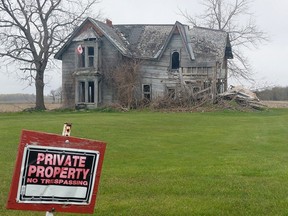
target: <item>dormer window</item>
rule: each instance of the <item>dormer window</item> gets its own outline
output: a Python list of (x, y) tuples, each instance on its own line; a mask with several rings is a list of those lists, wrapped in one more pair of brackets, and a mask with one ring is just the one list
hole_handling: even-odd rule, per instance
[(87, 46), (79, 45), (77, 48), (78, 68), (87, 68), (85, 67), (91, 68), (95, 67), (94, 62), (94, 58), (95, 54), (94, 47), (92, 46)]
[(171, 68), (172, 70), (176, 70), (179, 69), (180, 65), (180, 56), (179, 52), (176, 51), (172, 53), (171, 60), (172, 64)]

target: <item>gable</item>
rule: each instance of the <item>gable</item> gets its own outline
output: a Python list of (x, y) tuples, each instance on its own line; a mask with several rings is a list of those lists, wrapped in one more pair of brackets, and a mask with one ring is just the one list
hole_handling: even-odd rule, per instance
[(114, 30), (113, 28), (99, 21), (89, 18), (87, 18), (72, 34), (70, 38), (67, 41), (54, 56), (57, 59), (62, 60), (62, 55), (73, 41), (82, 41), (88, 39), (98, 38), (105, 37), (120, 51), (122, 55), (127, 56), (132, 56), (127, 48), (125, 43)]
[(170, 42), (173, 35), (180, 35), (183, 45), (189, 55), (191, 61), (195, 59), (188, 32), (189, 31), (188, 26), (184, 25), (177, 21), (170, 32), (170, 33), (162, 49), (157, 57), (158, 58), (160, 58), (163, 54), (167, 47), (169, 42)]
[(85, 31), (82, 31), (77, 37), (76, 35), (74, 39), (73, 37), (73, 41), (82, 41), (92, 39), (97, 39), (102, 36), (102, 35), (96, 32), (93, 28), (90, 28)]

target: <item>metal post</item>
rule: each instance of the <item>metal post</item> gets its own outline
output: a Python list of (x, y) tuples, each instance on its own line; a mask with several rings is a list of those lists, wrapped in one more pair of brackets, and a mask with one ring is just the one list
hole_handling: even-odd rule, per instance
[(45, 215), (46, 216), (54, 216), (55, 209), (53, 208), (52, 207), (51, 211), (47, 211)]
[[(62, 136), (70, 136), (71, 131), (72, 123), (64, 123), (62, 134)], [(46, 211), (46, 212), (45, 216), (54, 216), (54, 209), (50, 210), (52, 211)], [(69, 142), (67, 139), (68, 143), (69, 143)]]
[(53, 212), (49, 212), (47, 211), (45, 216), (54, 216)]

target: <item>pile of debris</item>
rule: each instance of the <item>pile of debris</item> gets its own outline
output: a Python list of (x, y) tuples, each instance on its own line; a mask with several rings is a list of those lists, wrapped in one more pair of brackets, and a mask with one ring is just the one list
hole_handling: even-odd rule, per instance
[(251, 107), (251, 108), (260, 110), (261, 109), (267, 108), (267, 106), (260, 101), (256, 94), (249, 90), (244, 88), (241, 86), (230, 86), (230, 87), (227, 91), (223, 93), (218, 95), (220, 100), (221, 99), (228, 100), (238, 102), (236, 103), (244, 107)]

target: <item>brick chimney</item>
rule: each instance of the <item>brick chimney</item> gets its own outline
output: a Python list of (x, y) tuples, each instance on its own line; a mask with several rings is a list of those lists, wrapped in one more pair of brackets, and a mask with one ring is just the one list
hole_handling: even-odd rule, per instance
[(106, 20), (106, 24), (110, 27), (114, 26), (113, 25), (111, 20), (107, 19)]

